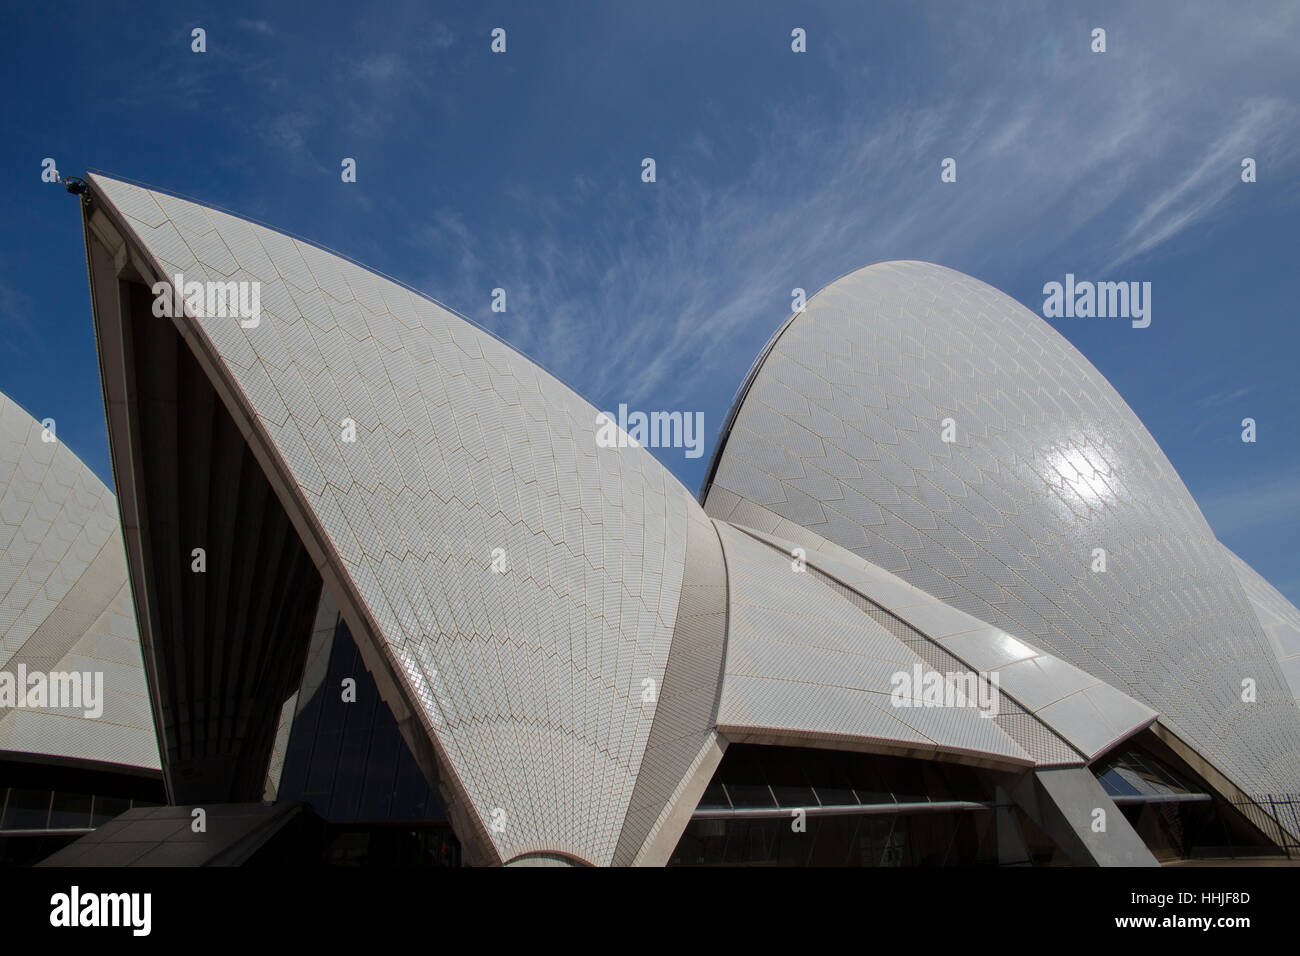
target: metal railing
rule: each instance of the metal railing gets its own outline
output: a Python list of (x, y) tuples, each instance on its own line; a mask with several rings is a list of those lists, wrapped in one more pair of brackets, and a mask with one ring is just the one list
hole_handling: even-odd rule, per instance
[(1228, 801), (1263, 833), (1284, 853), (1287, 859), (1300, 859), (1300, 796), (1292, 794), (1280, 796), (1270, 794), (1258, 796), (1254, 799)]

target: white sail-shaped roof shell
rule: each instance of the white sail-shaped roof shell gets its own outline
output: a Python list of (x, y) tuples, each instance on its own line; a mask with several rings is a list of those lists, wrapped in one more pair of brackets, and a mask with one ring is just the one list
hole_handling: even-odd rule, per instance
[[(0, 751), (158, 770), (160, 762), (128, 580), (116, 503), (111, 491), (58, 439), (57, 422), (46, 428), (5, 395), (0, 395), (0, 667), (24, 698), (20, 706), (0, 706)], [(55, 707), (47, 689), (45, 701), (27, 699), (37, 673), (48, 685), (49, 674), (87, 676), (101, 687), (101, 705)], [(29, 679), (26, 689), (16, 684), (24, 674)]]
[(1225, 548), (1225, 552), (1242, 586), (1254, 612), (1275, 654), (1298, 705), (1300, 705), (1300, 611), (1261, 575), (1232, 552)]
[[(817, 294), (775, 337), (745, 383), (719, 447), (703, 501), (713, 517), (775, 533), (782, 521), (806, 528), (959, 609), (1076, 666), (1158, 712), (1161, 721), (1250, 794), (1300, 792), (1300, 719), (1288, 688), (1232, 568), (1190, 495), (1152, 437), (1108, 382), (1056, 330), (1008, 296), (968, 276), (935, 265), (906, 261), (877, 264), (845, 276)], [(1257, 699), (1243, 701), (1244, 679), (1255, 680)], [(1092, 571), (1098, 548), (1105, 551), (1106, 571)], [(1113, 334), (1140, 338), (1126, 323)]]
[(262, 314), (255, 328), (232, 318), (182, 316), (179, 324), (236, 397), (236, 409), (274, 452), (290, 505), (315, 526), (342, 608), (390, 660), (479, 831), (502, 862), (527, 853), (557, 853), (595, 864), (611, 862), (655, 715), (655, 702), (642, 700), (643, 681), (662, 682), (681, 592), (688, 516), (700, 506), (644, 449), (596, 446), (596, 410), (530, 361), (464, 319), (392, 281), (302, 241), (218, 211), (97, 175), (90, 179), (164, 277), (259, 283)]

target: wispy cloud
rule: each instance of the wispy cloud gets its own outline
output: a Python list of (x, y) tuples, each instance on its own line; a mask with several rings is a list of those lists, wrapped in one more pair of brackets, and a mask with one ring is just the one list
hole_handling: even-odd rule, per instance
[[(739, 332), (752, 358), (754, 321), (771, 330), (787, 311), (793, 286), (812, 292), (844, 272), (885, 258), (921, 257), (977, 272), (1010, 271), (1068, 252), (1075, 269), (1116, 271), (1153, 252), (1220, 210), (1239, 183), (1239, 158), (1265, 150), (1290, 169), (1295, 163), (1274, 147), (1300, 137), (1300, 117), (1290, 103), (1245, 93), (1232, 76), (1261, 55), (1259, 44), (1239, 42), (1236, 31), (1258, 34), (1254, 18), (1216, 24), (1214, 41), (1224, 53), (1211, 64), (1162, 37), (1202, 31), (1194, 5), (1149, 22), (1134, 12), (1109, 16), (1112, 52), (1091, 56), (1086, 49), (1090, 21), (1056, 16), (1049, 22), (1008, 22), (996, 52), (1004, 65), (956, 95), (939, 69), (932, 91), (882, 115), (866, 84), (840, 110), (811, 112), (797, 101), (773, 105), (742, 175), (723, 182), (708, 180), (689, 163), (660, 163), (658, 184), (599, 182), (600, 206), (583, 205), (594, 181), (583, 173), (575, 181), (583, 223), (576, 229), (573, 209), (550, 209), (543, 193), (521, 197), (532, 217), (515, 229), (457, 234), (482, 274), (439, 272), (429, 278), (448, 298), (563, 376), (586, 383), (592, 398), (679, 394), (715, 368), (747, 365), (734, 343)], [(968, 59), (986, 55), (990, 25), (981, 17), (944, 23), (953, 44), (967, 59), (961, 74), (980, 76)], [(533, 317), (529, 325), (487, 313), (485, 287), (510, 285), (513, 308)], [(703, 162), (712, 155), (712, 139), (688, 129), (683, 149)], [(958, 184), (939, 184), (939, 161), (950, 155), (958, 160)], [(1055, 38), (1047, 47), (1028, 38), (1036, 34)]]
[(1300, 515), (1300, 482), (1292, 475), (1267, 476), (1252, 486), (1234, 488), (1230, 491), (1197, 499), (1201, 510), (1217, 536), (1223, 538), (1277, 526), (1281, 524), (1292, 525)]
[(273, 35), (275, 31), (267, 21), (263, 20), (254, 20), (243, 18), (236, 19), (236, 25), (239, 29), (267, 36)]
[(33, 304), (30, 297), (20, 292), (7, 282), (0, 278), (0, 343), (6, 356), (17, 359), (21, 356), (30, 359), (32, 349), (40, 347), (42, 343), (31, 318)]
[(402, 64), (402, 59), (394, 53), (383, 53), (363, 58), (355, 64), (354, 69), (357, 76), (370, 81), (384, 81), (392, 79), (399, 71)]
[(1113, 267), (1153, 249), (1206, 216), (1240, 185), (1240, 162), (1244, 157), (1271, 154), (1283, 142), (1292, 141), (1297, 125), (1297, 110), (1280, 100), (1269, 98), (1246, 103), (1230, 128), (1207, 147), (1191, 152), (1191, 166), (1182, 171), (1175, 165), (1176, 181), (1153, 197), (1131, 222), (1121, 242), (1121, 254), (1107, 266)]
[(1234, 403), (1247, 396), (1259, 391), (1258, 386), (1247, 386), (1233, 389), (1217, 391), (1197, 400), (1197, 406), (1202, 409), (1213, 409)]
[[(573, 167), (552, 180), (509, 165), (491, 208), (460, 206), (443, 194), (433, 212), (386, 207), (422, 262), (403, 277), (484, 323), (596, 401), (695, 401), (722, 369), (732, 383), (787, 312), (794, 286), (811, 294), (846, 271), (883, 259), (924, 258), (984, 276), (1039, 270), (1057, 276), (1062, 257), (1074, 272), (1122, 272), (1231, 207), (1242, 155), (1257, 155), (1275, 182), (1295, 173), (1296, 159), (1281, 145), (1300, 139), (1300, 117), (1293, 102), (1260, 92), (1294, 88), (1296, 69), (1288, 38), (1300, 23), (1300, 7), (1267, 4), (1227, 16), (1192, 2), (1162, 7), (1159, 18), (1121, 8), (1106, 14), (1111, 51), (1094, 56), (1086, 49), (1093, 18), (1064, 8), (994, 11), (950, 5), (922, 8), (929, 24), (912, 38), (906, 75), (926, 79), (882, 94), (891, 67), (832, 34), (820, 34), (808, 55), (831, 65), (814, 99), (795, 89), (756, 112), (744, 103), (743, 126), (730, 123), (726, 108), (681, 125), (677, 139), (649, 138), (643, 149), (659, 157), (658, 183), (641, 184), (634, 160), (613, 179), (607, 162)], [(375, 157), (411, 154), (419, 136), (440, 136), (466, 108), (445, 78), (482, 65), (483, 51), (415, 6), (400, 6), (380, 23), (360, 18), (346, 54), (330, 60), (317, 83), (300, 83), (301, 61), (269, 56), (260, 44), (221, 45), (243, 76), (256, 78), (256, 135), (297, 171), (337, 180), (339, 159), (355, 155), (361, 176), (373, 175)], [(492, 123), (474, 149), (510, 149), (515, 130)], [(490, 313), (490, 291), (499, 285), (509, 292), (509, 313)], [(214, 78), (194, 69), (189, 80), (208, 103)], [(958, 183), (939, 183), (939, 162), (957, 159)], [(240, 27), (260, 34), (262, 21), (247, 20)], [(372, 242), (362, 237), (353, 253), (364, 256)], [(359, 188), (348, 201), (365, 204)]]

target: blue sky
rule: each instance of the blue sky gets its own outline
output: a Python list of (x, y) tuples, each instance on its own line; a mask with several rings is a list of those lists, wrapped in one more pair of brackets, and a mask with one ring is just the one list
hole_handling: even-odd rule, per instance
[[(1300, 5), (1287, 2), (1039, 4), (886, 3), (392, 3), (373, 13), (359, 5), (134, 4), (127, 15), (89, 4), (7, 11), (0, 49), (4, 85), (0, 254), (0, 388), (39, 418), (55, 417), (60, 437), (111, 485), (78, 210), (61, 188), (40, 182), (40, 160), (52, 156), (66, 176), (94, 167), (248, 215), (353, 257), (466, 313), (555, 373), (597, 406), (703, 410), (708, 437), (703, 459), (664, 449), (659, 458), (695, 491), (734, 391), (763, 344), (788, 315), (792, 286), (814, 291), (849, 270), (887, 258), (928, 259), (970, 273), (1040, 311), (1043, 284), (1065, 275), (1152, 282), (1153, 326), (1138, 332), (1122, 321), (1063, 319), (1052, 322), (1118, 388), (1172, 460), (1221, 539), (1300, 604), (1300, 375), (1296, 374), (1300, 133)], [(958, 158), (958, 183), (939, 182), (940, 159)], [(1240, 183), (1241, 157), (1258, 160), (1258, 183)], [(341, 158), (357, 158), (358, 183), (340, 183)], [(509, 312), (490, 312), (491, 289), (508, 289)], [(507, 54), (490, 54), (489, 32), (507, 29)], [(807, 30), (808, 54), (790, 53), (790, 30)], [(1240, 442), (1240, 420), (1257, 419), (1259, 442)], [(1107, 29), (1108, 52), (1090, 53), (1090, 30)], [(642, 157), (656, 158), (658, 183), (640, 182)], [(207, 30), (207, 54), (189, 51), (193, 26)]]

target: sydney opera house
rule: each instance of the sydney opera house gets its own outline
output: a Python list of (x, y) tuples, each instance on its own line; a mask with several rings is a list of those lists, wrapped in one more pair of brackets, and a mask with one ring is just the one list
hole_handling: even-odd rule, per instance
[[(102, 714), (0, 698), (0, 862), (51, 865), (1152, 865), (1204, 857), (1235, 860), (1294, 856), (1300, 832), (1300, 611), (1219, 542), (1154, 438), (1097, 370), (1046, 322), (994, 288), (944, 267), (911, 261), (878, 263), (832, 282), (778, 330), (742, 382), (697, 499), (642, 446), (596, 442), (599, 411), (511, 347), (423, 295), (319, 247), (226, 213), (98, 174), (81, 195), (92, 310), (116, 496), (24, 410), (0, 398), (0, 671), (102, 673)], [(212, 307), (199, 290), (256, 291), (256, 314)]]

